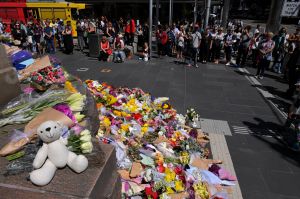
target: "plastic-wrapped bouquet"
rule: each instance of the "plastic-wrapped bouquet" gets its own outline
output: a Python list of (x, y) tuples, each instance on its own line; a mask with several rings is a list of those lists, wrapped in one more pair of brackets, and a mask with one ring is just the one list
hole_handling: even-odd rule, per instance
[(63, 72), (62, 68), (54, 68), (53, 66), (49, 66), (32, 73), (29, 78), (32, 85), (40, 90), (42, 90), (47, 87), (52, 85), (53, 84), (60, 84), (65, 82), (64, 72)]
[(192, 127), (196, 128), (197, 126), (197, 122), (199, 121), (200, 117), (198, 113), (196, 112), (194, 108), (188, 108), (186, 114), (185, 119), (186, 117), (186, 121), (187, 123), (192, 125)]

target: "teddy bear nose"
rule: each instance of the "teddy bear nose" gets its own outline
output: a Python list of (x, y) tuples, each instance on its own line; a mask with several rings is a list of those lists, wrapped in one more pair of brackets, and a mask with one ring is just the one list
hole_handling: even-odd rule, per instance
[(45, 129), (47, 130), (45, 131), (49, 131), (48, 132), (51, 130), (51, 127), (49, 127)]

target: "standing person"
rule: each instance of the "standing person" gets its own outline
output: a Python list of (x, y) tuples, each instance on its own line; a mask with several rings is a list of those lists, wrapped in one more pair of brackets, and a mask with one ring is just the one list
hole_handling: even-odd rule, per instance
[(17, 22), (16, 23), (13, 30), (12, 29), (12, 34), (14, 41), (15, 45), (21, 47), (23, 47), (23, 45), (26, 41), (26, 34), (24, 30), (22, 28), (21, 30), (20, 24), (21, 23)]
[(116, 32), (115, 31), (114, 27), (113, 27), (111, 22), (109, 22), (108, 21), (106, 30), (105, 32), (110, 44), (113, 44)]
[(232, 51), (232, 47), (235, 40), (235, 36), (233, 34), (233, 29), (229, 29), (228, 28), (227, 33), (224, 37), (224, 46), (226, 61), (226, 66), (230, 66), (231, 65)]
[(221, 49), (223, 48), (224, 42), (224, 36), (223, 29), (224, 28), (220, 27), (219, 26), (218, 31), (215, 38), (215, 59), (213, 60), (215, 64), (218, 64), (219, 62), (220, 57), (221, 53)]
[(161, 57), (163, 52), (162, 37), (163, 29), (162, 31), (162, 26), (160, 25), (158, 25), (158, 28), (156, 34), (157, 46), (157, 50), (159, 58)]
[(247, 57), (250, 43), (252, 35), (250, 35), (251, 26), (246, 26), (243, 30), (241, 36), (240, 35), (240, 40), (238, 48), (238, 52), (236, 62), (236, 66), (239, 67), (244, 67)]
[(290, 58), (287, 64), (289, 81), (289, 88), (287, 91), (287, 95), (290, 97), (292, 97), (294, 93), (296, 88), (295, 84), (296, 84), (300, 77), (300, 41), (298, 41), (294, 50), (290, 57)]
[(44, 27), (44, 31), (45, 37), (44, 38), (46, 42), (46, 51), (49, 53), (55, 53), (54, 38), (54, 34), (53, 29), (54, 28), (50, 27), (50, 21), (48, 20), (47, 19), (45, 23), (46, 25), (45, 29)]
[(84, 21), (84, 31), (83, 36), (85, 44), (85, 47), (89, 48), (88, 47), (88, 28), (89, 30), (88, 20), (86, 19), (84, 19), (83, 23)]
[(168, 36), (166, 30), (166, 26), (163, 26), (162, 29), (161, 37), (162, 51), (161, 55), (165, 56), (167, 52)]
[(134, 41), (134, 37), (136, 30), (136, 24), (134, 19), (131, 19), (130, 22), (130, 45), (132, 45)]
[(44, 54), (41, 51), (42, 47), (41, 49), (41, 40), (43, 37), (42, 38), (43, 33), (43, 29), (41, 25), (39, 20), (36, 20), (38, 21), (34, 24), (33, 29), (33, 45), (36, 50), (37, 53), (41, 55), (42, 54)]
[(254, 35), (251, 40), (250, 42), (249, 49), (251, 50), (252, 58), (252, 67), (256, 68), (258, 63), (258, 56), (259, 48), (258, 50), (260, 39), (260, 33), (256, 31), (255, 31)]
[(73, 54), (73, 49), (74, 47), (73, 42), (73, 38), (72, 34), (73, 34), (72, 30), (71, 23), (70, 21), (67, 21), (67, 24), (63, 33), (64, 42), (65, 52), (67, 54)]
[(179, 30), (176, 26), (176, 23), (173, 23), (171, 31), (172, 35), (171, 38), (175, 38), (173, 39), (172, 50), (172, 54), (175, 54), (176, 52), (177, 45), (177, 41)]
[(31, 21), (29, 23), (28, 21), (27, 30), (27, 36), (28, 48), (29, 48), (31, 52), (35, 52), (36, 51), (33, 44), (33, 36), (34, 34), (33, 25)]
[(207, 64), (206, 63), (208, 59), (208, 56), (210, 44), (211, 39), (210, 35), (209, 35), (207, 30), (205, 30), (202, 34), (201, 39), (202, 37), (200, 47), (200, 60), (203, 64)]
[(78, 40), (78, 46), (80, 51), (83, 52), (85, 46), (84, 37), (84, 24), (82, 23), (78, 20), (77, 23), (76, 28)]
[(183, 33), (181, 31), (178, 33), (177, 44), (177, 62), (182, 62), (183, 60), (183, 52), (185, 45), (185, 41)]
[(100, 43), (100, 51), (98, 60), (101, 61), (101, 60), (104, 61), (108, 61), (109, 56), (112, 54), (112, 51), (110, 47), (108, 39), (107, 40), (106, 36), (103, 36)]
[(63, 36), (62, 34), (64, 30), (64, 25), (63, 20), (58, 19), (59, 21), (57, 23), (57, 38), (58, 46), (61, 50), (63, 47), (62, 48), (63, 41)]
[(286, 38), (286, 30), (285, 28), (281, 28), (277, 35), (275, 35), (273, 39), (275, 43), (275, 46), (273, 51), (274, 61), (273, 68), (274, 72), (279, 73), (280, 75), (281, 71), (282, 61), (283, 61), (284, 49)]
[(259, 62), (256, 75), (255, 77), (261, 79), (263, 79), (265, 69), (270, 65), (270, 61), (272, 60), (272, 52), (274, 48), (275, 44), (276, 43), (272, 40), (273, 34), (272, 32), (268, 32), (267, 35), (266, 40), (262, 42), (259, 48)]
[(215, 27), (211, 30), (213, 31), (210, 31), (209, 36), (210, 34), (209, 50), (209, 56), (208, 61), (213, 62), (215, 61), (216, 53), (216, 41), (217, 29), (218, 31), (217, 27)]
[(201, 38), (202, 40), (202, 37), (199, 31), (198, 32), (199, 27), (196, 23), (193, 30), (193, 31), (191, 35), (191, 47), (190, 58), (190, 62), (188, 66), (192, 66), (191, 65), (192, 58), (194, 61), (194, 67), (198, 68), (199, 66), (197, 64), (197, 57), (199, 49), (202, 43)]

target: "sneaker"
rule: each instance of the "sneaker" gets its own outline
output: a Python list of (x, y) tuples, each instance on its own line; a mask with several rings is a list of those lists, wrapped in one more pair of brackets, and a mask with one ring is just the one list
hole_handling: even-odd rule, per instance
[(200, 67), (196, 64), (195, 67), (198, 68)]
[(260, 77), (257, 75), (253, 76), (257, 79)]
[(229, 62), (224, 65), (229, 66), (231, 65), (230, 62)]
[(259, 76), (259, 79), (263, 79), (263, 76)]

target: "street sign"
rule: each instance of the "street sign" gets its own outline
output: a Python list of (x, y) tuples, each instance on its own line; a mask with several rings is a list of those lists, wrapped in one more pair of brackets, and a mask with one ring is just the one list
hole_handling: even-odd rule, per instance
[(297, 17), (299, 12), (300, 4), (300, 0), (285, 0), (282, 10), (281, 16), (286, 17)]

